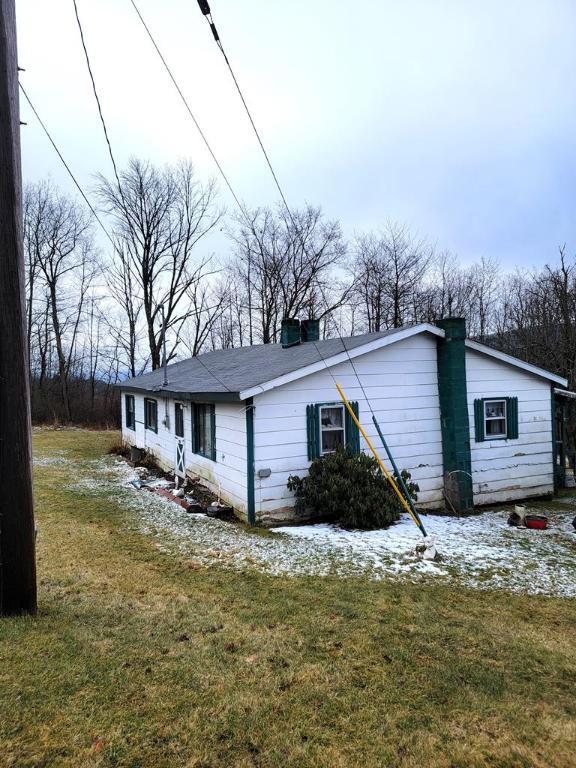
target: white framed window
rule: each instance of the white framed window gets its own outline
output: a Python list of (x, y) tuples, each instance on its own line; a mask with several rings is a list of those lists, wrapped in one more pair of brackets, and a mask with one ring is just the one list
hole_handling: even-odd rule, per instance
[(333, 452), (345, 446), (345, 418), (343, 405), (328, 405), (319, 407), (320, 425), (320, 451), (321, 455)]
[(507, 403), (506, 399), (492, 399), (484, 401), (484, 434), (486, 439), (507, 438)]

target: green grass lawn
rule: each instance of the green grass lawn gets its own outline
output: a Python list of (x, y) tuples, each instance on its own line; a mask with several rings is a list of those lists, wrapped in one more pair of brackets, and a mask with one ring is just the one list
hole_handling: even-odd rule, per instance
[[(259, 766), (263, 767), (348, 766), (543, 767), (576, 766), (576, 601), (443, 587), (364, 579), (271, 577), (251, 569), (238, 573), (200, 565), (158, 548), (154, 538), (137, 533), (111, 491), (85, 499), (69, 489), (71, 465), (84, 474), (118, 436), (114, 433), (43, 430), (35, 433), (35, 455), (56, 459), (35, 468), (38, 539), (39, 616), (0, 621), (0, 767), (97, 766), (163, 767)], [(57, 461), (60, 456), (79, 462), (76, 466)]]

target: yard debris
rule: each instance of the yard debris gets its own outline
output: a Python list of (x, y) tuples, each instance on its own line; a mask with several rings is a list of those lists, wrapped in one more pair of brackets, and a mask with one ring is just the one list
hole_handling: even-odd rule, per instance
[(546, 515), (534, 514), (530, 514), (525, 516), (525, 523), (526, 527), (530, 529), (541, 530), (545, 530), (548, 525), (548, 518)]
[(518, 527), (523, 527), (531, 529), (545, 530), (548, 526), (548, 519), (546, 515), (534, 514), (528, 514), (525, 506), (516, 505), (514, 509), (510, 514), (507, 521), (509, 526)]
[(149, 481), (144, 484), (147, 487), (155, 490), (159, 489), (172, 490), (175, 486), (175, 482), (171, 481), (161, 478), (156, 478), (156, 479)]
[(186, 496), (189, 506), (186, 510), (189, 513), (206, 514), (206, 510), (200, 502), (190, 496)]
[(182, 507), (186, 511), (188, 511), (189, 507), (192, 506), (186, 498), (182, 498), (174, 495), (173, 491), (166, 488), (160, 487), (156, 487), (151, 489), (156, 493), (166, 498)]
[(434, 561), (439, 559), (439, 555), (433, 540), (428, 537), (423, 543), (416, 545), (415, 552), (418, 557), (424, 560)]
[(435, 537), (427, 535), (420, 543), (415, 546), (414, 553), (418, 559), (430, 561), (439, 561), (441, 558), (437, 550), (436, 545)]
[(216, 501), (210, 504), (206, 509), (206, 513), (209, 517), (221, 519), (228, 519), (233, 515), (233, 511), (232, 507), (224, 505)]

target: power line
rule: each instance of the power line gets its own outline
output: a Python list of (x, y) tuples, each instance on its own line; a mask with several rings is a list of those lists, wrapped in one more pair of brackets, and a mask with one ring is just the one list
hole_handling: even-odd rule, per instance
[(239, 198), (235, 192), (228, 178), (214, 152), (206, 136), (193, 112), (176, 79), (139, 9), (134, 0), (130, 1), (138, 17), (158, 55), (186, 109), (201, 137), (220, 173), (224, 181), (242, 214), (245, 215), (245, 209)]
[(31, 109), (67, 172), (96, 220), (114, 248), (118, 248), (112, 237), (80, 185), (76, 177), (67, 163), (38, 112), (20, 81), (19, 86)]
[[(40, 116), (23, 85), (19, 82), (19, 87), (48, 139), (65, 169), (69, 175), (92, 214), (115, 250), (119, 252), (119, 247), (102, 221), (94, 207), (87, 196), (54, 140), (46, 125)], [(199, 317), (204, 313), (213, 310), (221, 308), (221, 302), (190, 313), (191, 316)]]
[[(297, 236), (300, 240), (305, 255), (307, 250), (301, 230), (294, 217), (265, 147), (233, 69), (224, 48), (215, 24), (208, 0), (197, 0), (201, 11), (209, 26), (215, 41), (223, 56), (243, 105), (257, 139), (282, 201)], [(342, 336), (338, 330), (338, 335), (358, 380), (360, 386), (372, 413), (372, 409)], [(314, 341), (315, 348), (320, 358), (336, 384), (334, 375), (318, 347), (316, 341)], [(325, 293), (318, 278), (317, 284), (327, 309), (328, 305)]]
[(73, 0), (74, 9), (82, 46), (92, 87), (98, 110), (104, 134), (117, 183), (122, 196), (121, 184), (108, 132), (96, 86), (95, 80), (92, 69), (88, 52), (85, 41), (82, 25), (80, 19), (76, 0)]
[[(247, 103), (226, 53), (215, 25), (208, 0), (197, 0), (201, 11), (209, 25), (215, 41), (223, 56), (249, 119), (281, 198), (297, 236), (300, 240), (304, 254), (306, 254), (306, 245), (300, 228), (296, 222), (273, 167)], [(337, 333), (353, 372), (374, 420), (375, 416), (373, 408), (349, 351), (338, 327)], [(323, 356), (315, 340), (314, 343), (315, 348), (325, 367), (331, 376), (336, 385), (336, 379), (332, 370)], [(327, 310), (329, 306), (323, 287), (318, 277), (316, 282)]]
[(200, 9), (209, 25), (217, 45), (221, 51), (245, 110), (253, 129), (267, 164), (283, 202), (294, 224), (294, 221), (285, 196), (268, 154), (240, 86), (221, 41), (219, 34), (215, 25), (210, 7), (206, 0), (198, 0)]

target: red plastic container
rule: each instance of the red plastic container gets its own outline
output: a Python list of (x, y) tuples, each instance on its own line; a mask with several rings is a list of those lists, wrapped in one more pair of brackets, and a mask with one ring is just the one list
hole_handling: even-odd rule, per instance
[(526, 515), (525, 520), (525, 524), (527, 528), (534, 529), (543, 530), (547, 528), (548, 518), (544, 515)]

